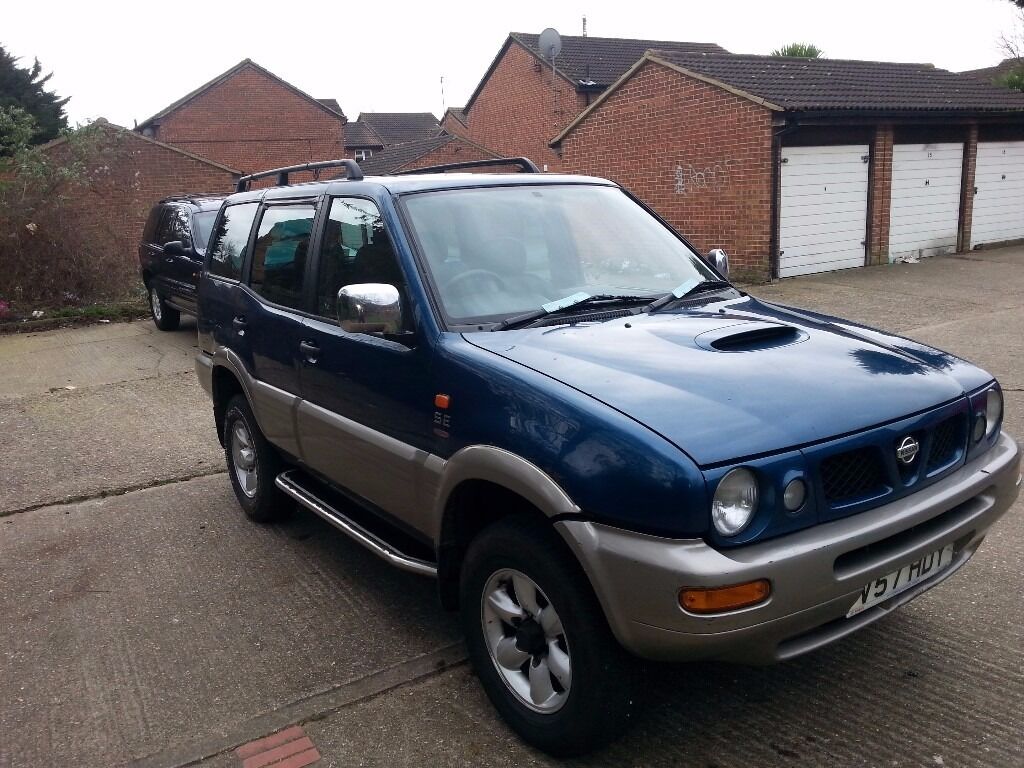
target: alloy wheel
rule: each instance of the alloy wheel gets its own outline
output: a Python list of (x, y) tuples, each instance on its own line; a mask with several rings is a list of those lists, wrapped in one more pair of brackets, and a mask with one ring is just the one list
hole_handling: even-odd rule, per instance
[(255, 498), (258, 488), (256, 453), (252, 438), (246, 425), (242, 419), (238, 419), (234, 423), (231, 430), (231, 453), (234, 472), (240, 488), (247, 497)]
[(534, 581), (516, 569), (501, 569), (490, 576), (481, 597), (481, 619), (486, 645), (492, 660), (504, 683), (519, 701), (532, 710), (544, 714), (550, 714), (559, 710), (567, 700), (571, 683), (571, 661), (569, 645), (560, 619), (552, 604)]

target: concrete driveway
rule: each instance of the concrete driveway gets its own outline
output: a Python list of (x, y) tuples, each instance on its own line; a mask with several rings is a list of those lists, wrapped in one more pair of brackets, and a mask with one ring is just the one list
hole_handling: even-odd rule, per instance
[[(165, 335), (144, 322), (0, 338), (0, 768), (50, 765), (295, 766), (554, 765), (553, 761), (521, 744), (494, 714), (467, 666), (454, 619), (440, 610), (432, 582), (391, 569), (304, 512), (277, 526), (246, 523), (232, 498), (207, 403), (192, 374), (194, 325)], [(823, 651), (776, 667), (752, 669), (713, 664), (659, 668), (651, 676), (649, 706), (635, 728), (617, 745), (576, 762), (580, 765), (686, 766), (1020, 766), (1024, 762), (1024, 521), (1020, 501), (973, 561), (954, 578), (879, 623)], [(758, 296), (874, 324), (955, 352), (999, 375), (1006, 394), (1008, 431), (1024, 433), (1024, 247), (796, 279), (752, 289)]]

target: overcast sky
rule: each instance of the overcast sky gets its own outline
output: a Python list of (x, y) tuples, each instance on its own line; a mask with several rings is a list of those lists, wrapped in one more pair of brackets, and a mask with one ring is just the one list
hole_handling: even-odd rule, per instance
[[(551, 25), (564, 34), (580, 35), (582, 15), (587, 15), (588, 35), (718, 43), (733, 52), (763, 53), (790, 41), (813, 42), (832, 57), (932, 63), (953, 70), (988, 66), (1000, 60), (999, 35), (1013, 29), (1016, 9), (1006, 0), (774, 0), (664, 0), (580, 0), (535, 2), (531, 0), (366, 3), (223, 1), (165, 3), (41, 0), (3, 4), (0, 44), (29, 64), (34, 55), (54, 74), (51, 84), (60, 95), (72, 97), (67, 109), (73, 123), (102, 116), (126, 127), (143, 120), (247, 56), (316, 98), (335, 97), (351, 120), (361, 111), (431, 111), (440, 117), (442, 106), (440, 78), (444, 76), (446, 106), (462, 106), (509, 31), (538, 32)], [(267, 118), (240, 114), (239, 120)]]

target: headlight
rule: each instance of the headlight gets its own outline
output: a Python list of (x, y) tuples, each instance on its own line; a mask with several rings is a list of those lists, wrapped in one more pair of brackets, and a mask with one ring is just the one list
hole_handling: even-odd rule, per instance
[(727, 473), (718, 484), (712, 503), (712, 520), (717, 531), (725, 536), (733, 536), (741, 532), (750, 522), (757, 508), (758, 498), (757, 480), (753, 472), (745, 468), (736, 468)]
[(986, 408), (985, 415), (987, 426), (986, 435), (991, 436), (998, 424), (1002, 416), (1003, 404), (1001, 393), (998, 389), (993, 388), (988, 391), (986, 397)]

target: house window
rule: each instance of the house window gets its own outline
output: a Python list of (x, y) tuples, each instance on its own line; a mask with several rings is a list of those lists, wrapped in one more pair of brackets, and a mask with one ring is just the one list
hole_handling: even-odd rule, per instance
[(354, 153), (354, 157), (357, 162), (366, 160), (372, 157), (373, 152), (369, 149), (357, 149)]

